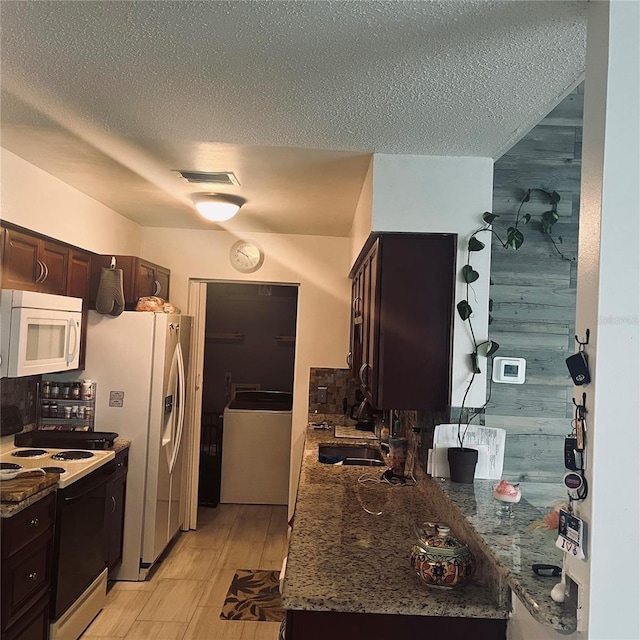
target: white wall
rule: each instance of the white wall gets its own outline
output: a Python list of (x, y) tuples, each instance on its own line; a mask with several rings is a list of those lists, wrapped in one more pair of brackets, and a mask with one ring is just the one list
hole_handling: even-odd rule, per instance
[(349, 238), (251, 233), (243, 236), (258, 242), (265, 251), (264, 264), (258, 272), (248, 275), (240, 274), (231, 267), (228, 257), (230, 248), (238, 238), (229, 232), (144, 228), (143, 257), (171, 268), (171, 301), (186, 310), (189, 279), (299, 284), (295, 363), (290, 505), (295, 498), (308, 414), (309, 368), (314, 367), (343, 368), (348, 350), (350, 282), (348, 275), (350, 263), (350, 243)]
[(638, 248), (640, 237), (640, 121), (640, 3), (619, 0), (590, 3), (586, 61), (583, 162), (580, 225), (576, 329), (579, 336), (591, 329), (590, 343), (587, 350), (593, 383), (576, 389), (576, 394), (587, 393), (587, 479), (590, 489), (588, 499), (578, 507), (578, 514), (588, 525), (588, 558), (585, 563), (568, 556), (564, 569), (586, 587), (581, 621), (591, 640), (640, 639), (640, 501), (638, 497), (638, 456), (640, 449), (638, 398), (640, 371), (640, 264)]
[(5, 149), (1, 149), (1, 165), (2, 195), (0, 202), (0, 215), (2, 219), (73, 245), (98, 253), (117, 253), (123, 255), (139, 255), (142, 239), (142, 227), (124, 217), (74, 188), (27, 162)]
[[(483, 224), (481, 215), (492, 208), (493, 160), (488, 158), (416, 156), (375, 154), (373, 164), (373, 195), (372, 230), (376, 232), (415, 232), (458, 233), (457, 274), (467, 261), (466, 247), (469, 235)], [(475, 283), (469, 301), (474, 311), (473, 324), (477, 340), (481, 342), (487, 339), (490, 262), (490, 234), (486, 233), (480, 238), (487, 246), (485, 250), (472, 254), (471, 264), (481, 276)], [(467, 326), (456, 312), (454, 326), (452, 406), (460, 406), (471, 375), (469, 354), (473, 351), (473, 343)], [(466, 402), (466, 407), (481, 407), (486, 399), (486, 366), (481, 359), (480, 366), (482, 373), (476, 377)], [(456, 291), (456, 304), (466, 297), (464, 282), (458, 277)]]
[(354, 264), (360, 252), (371, 232), (372, 226), (372, 208), (373, 186), (373, 156), (362, 187), (360, 197), (356, 209), (350, 233), (351, 249), (350, 265)]

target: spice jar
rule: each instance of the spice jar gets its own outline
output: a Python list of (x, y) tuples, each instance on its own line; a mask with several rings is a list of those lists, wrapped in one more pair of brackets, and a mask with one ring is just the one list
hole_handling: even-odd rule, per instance
[(41, 406), (41, 417), (46, 418), (50, 417), (50, 404), (48, 403), (43, 403)]
[(60, 394), (60, 387), (59, 383), (55, 381), (51, 383), (50, 392), (50, 397), (53, 398), (58, 398)]
[(51, 385), (49, 381), (43, 381), (41, 390), (42, 398), (46, 398), (47, 400), (50, 396), (51, 392)]
[(80, 382), (74, 382), (72, 388), (71, 395), (72, 399), (80, 399), (81, 393), (81, 386)]
[(70, 396), (71, 390), (71, 386), (67, 383), (63, 383), (60, 388), (60, 392), (62, 400), (63, 399), (68, 399)]
[(92, 380), (83, 380), (81, 387), (81, 398), (84, 400), (89, 400), (93, 398)]

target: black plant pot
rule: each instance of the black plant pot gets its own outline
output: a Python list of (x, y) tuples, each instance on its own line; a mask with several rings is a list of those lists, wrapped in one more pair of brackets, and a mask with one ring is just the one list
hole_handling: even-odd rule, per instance
[(478, 450), (462, 447), (448, 448), (448, 458), (450, 470), (450, 478), (453, 482), (469, 484), (472, 484), (474, 480), (475, 470), (478, 458)]

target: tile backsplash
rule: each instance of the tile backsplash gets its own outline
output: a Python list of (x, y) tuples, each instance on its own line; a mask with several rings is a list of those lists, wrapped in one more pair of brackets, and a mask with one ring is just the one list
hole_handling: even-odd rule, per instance
[[(347, 409), (355, 402), (355, 393), (359, 386), (351, 373), (350, 369), (316, 368), (310, 368), (309, 395), (309, 413), (343, 414), (343, 399), (347, 398)], [(318, 387), (326, 387), (326, 402), (320, 403)]]
[[(359, 386), (349, 369), (310, 368), (309, 395), (309, 413), (328, 414), (343, 414), (343, 398), (347, 398), (348, 410), (355, 401), (355, 393)], [(450, 411), (436, 412), (412, 411), (403, 410), (397, 411), (400, 422), (400, 435), (408, 437), (411, 449), (415, 441), (418, 460), (424, 472), (426, 468), (428, 451), (433, 445), (434, 430), (437, 424), (456, 423), (460, 414), (460, 408), (452, 407)], [(464, 424), (470, 415), (476, 412), (476, 409), (465, 409), (461, 418)], [(327, 399), (324, 403), (319, 402), (319, 387), (325, 387)], [(474, 424), (484, 424), (484, 408), (474, 420)]]
[(13, 405), (18, 406), (22, 419), (24, 425), (32, 424), (36, 422), (36, 406), (37, 386), (42, 376), (27, 376), (29, 377), (11, 378), (3, 378), (0, 384), (0, 410), (7, 406)]

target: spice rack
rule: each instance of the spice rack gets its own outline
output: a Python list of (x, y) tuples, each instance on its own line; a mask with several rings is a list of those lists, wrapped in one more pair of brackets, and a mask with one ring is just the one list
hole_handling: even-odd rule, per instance
[(96, 383), (92, 381), (61, 382), (44, 380), (39, 383), (37, 410), (37, 420), (38, 430), (85, 431), (94, 431), (95, 413)]

